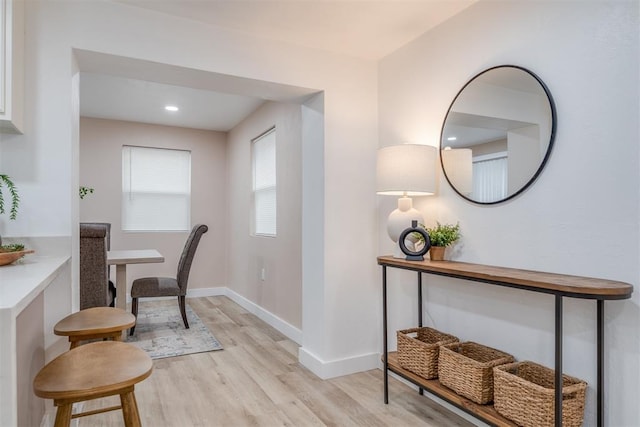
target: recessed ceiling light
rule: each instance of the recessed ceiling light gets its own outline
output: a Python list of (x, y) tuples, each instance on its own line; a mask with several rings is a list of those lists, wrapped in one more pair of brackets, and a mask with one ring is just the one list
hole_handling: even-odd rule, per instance
[(180, 109), (176, 106), (170, 105), (166, 105), (168, 106), (165, 106), (165, 110), (173, 112), (177, 111)]
[(453, 137), (448, 137), (447, 140), (450, 141), (455, 141), (457, 139), (454, 135)]

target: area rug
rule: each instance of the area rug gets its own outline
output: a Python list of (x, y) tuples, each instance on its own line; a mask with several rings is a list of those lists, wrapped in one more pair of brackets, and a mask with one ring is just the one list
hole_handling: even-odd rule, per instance
[(139, 310), (134, 335), (126, 337), (128, 342), (146, 351), (152, 359), (157, 359), (211, 351), (222, 350), (222, 346), (190, 307), (186, 304), (186, 312), (190, 329), (185, 329), (177, 302), (178, 301), (153, 301), (139, 304)]

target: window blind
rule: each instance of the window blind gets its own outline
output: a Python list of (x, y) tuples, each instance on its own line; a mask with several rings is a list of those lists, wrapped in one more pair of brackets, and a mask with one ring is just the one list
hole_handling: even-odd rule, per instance
[(252, 141), (253, 196), (253, 234), (257, 235), (276, 236), (277, 203), (276, 188), (276, 136), (275, 129), (270, 130)]
[(122, 157), (122, 228), (126, 231), (188, 231), (190, 227), (190, 195), (191, 173), (190, 151), (129, 146), (123, 146)]
[(506, 157), (492, 159), (473, 162), (473, 199), (480, 202), (488, 202), (502, 199), (506, 197), (508, 188), (508, 162)]

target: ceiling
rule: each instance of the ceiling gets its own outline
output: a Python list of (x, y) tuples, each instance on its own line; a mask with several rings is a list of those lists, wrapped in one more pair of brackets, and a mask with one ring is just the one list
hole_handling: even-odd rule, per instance
[[(112, 0), (120, 3), (172, 15), (259, 37), (369, 60), (378, 60), (471, 5), (475, 0), (392, 0), (380, 1), (358, 0), (163, 0)], [(80, 82), (80, 114), (84, 116), (212, 130), (229, 131), (270, 97), (247, 93), (243, 90), (219, 92), (214, 86), (204, 88), (187, 80), (168, 84), (160, 79), (114, 73), (95, 67), (81, 67)], [(178, 112), (170, 113), (163, 109), (168, 103), (180, 107)]]
[[(80, 73), (80, 114), (85, 117), (132, 121), (153, 124), (228, 132), (266, 101), (255, 97), (211, 91), (102, 74)], [(167, 111), (164, 107), (169, 105), (179, 107), (178, 111)]]
[(371, 60), (378, 60), (473, 4), (476, 0), (282, 0), (113, 0), (121, 3), (198, 21), (208, 24), (261, 37)]

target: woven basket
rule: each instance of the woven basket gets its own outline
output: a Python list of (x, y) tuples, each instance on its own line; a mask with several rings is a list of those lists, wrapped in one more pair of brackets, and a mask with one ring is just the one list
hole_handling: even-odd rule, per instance
[(398, 361), (401, 367), (427, 379), (437, 378), (438, 374), (438, 363), (439, 347), (444, 344), (452, 343), (458, 341), (457, 337), (426, 327), (419, 327), (397, 331), (397, 339)]
[[(497, 412), (521, 426), (528, 427), (554, 427), (555, 415), (555, 390), (554, 386), (555, 378), (555, 370), (527, 361), (498, 366), (494, 371), (495, 383), (495, 399), (494, 406)], [(579, 379), (563, 375), (563, 386), (562, 423), (563, 427), (578, 427), (582, 425), (584, 414), (585, 395), (587, 383)]]
[(457, 393), (479, 404), (487, 404), (493, 400), (493, 367), (504, 364), (514, 362), (514, 358), (510, 355), (501, 351), (472, 342), (448, 344), (440, 348), (439, 363), (439, 382)]

